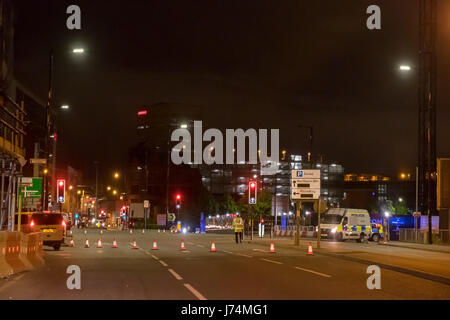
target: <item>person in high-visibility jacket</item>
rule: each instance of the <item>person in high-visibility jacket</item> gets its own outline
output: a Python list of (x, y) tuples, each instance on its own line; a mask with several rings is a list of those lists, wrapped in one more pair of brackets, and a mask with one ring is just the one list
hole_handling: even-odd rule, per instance
[(236, 218), (233, 219), (233, 226), (235, 233), (235, 237), (236, 243), (242, 243), (243, 237), (244, 222), (242, 218), (238, 212)]

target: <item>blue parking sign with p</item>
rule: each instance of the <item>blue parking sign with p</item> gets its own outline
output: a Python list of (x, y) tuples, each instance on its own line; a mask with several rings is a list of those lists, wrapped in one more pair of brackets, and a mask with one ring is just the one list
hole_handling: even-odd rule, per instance
[(303, 170), (298, 170), (300, 171), (297, 171), (296, 175), (298, 176), (296, 177), (303, 177)]

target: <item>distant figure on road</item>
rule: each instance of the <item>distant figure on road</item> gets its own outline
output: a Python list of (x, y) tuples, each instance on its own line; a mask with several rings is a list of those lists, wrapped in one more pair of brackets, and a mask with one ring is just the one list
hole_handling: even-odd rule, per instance
[[(233, 226), (235, 233), (235, 238), (237, 245), (240, 241), (241, 244), (243, 239), (243, 234), (244, 222), (239, 213), (236, 213), (237, 217), (233, 219)], [(238, 240), (239, 237), (239, 242)]]

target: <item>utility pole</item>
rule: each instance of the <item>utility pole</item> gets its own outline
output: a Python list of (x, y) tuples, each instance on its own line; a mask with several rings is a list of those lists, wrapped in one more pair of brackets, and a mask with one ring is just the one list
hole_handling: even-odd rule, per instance
[(419, 206), (422, 213), (427, 215), (428, 221), (428, 243), (432, 244), (432, 216), (436, 211), (436, 121), (437, 63), (436, 58), (437, 0), (419, 0), (420, 10), (419, 16), (420, 36), (420, 41), (419, 58), (420, 62), (419, 85), (419, 112), (418, 153), (419, 175)]
[(300, 235), (299, 237), (300, 225), (300, 215), (301, 205), (301, 201), (296, 201), (296, 217), (295, 221), (296, 225), (295, 240), (295, 245), (298, 246), (299, 246), (300, 242), (299, 244)]
[[(45, 132), (44, 147), (47, 160), (49, 157), (49, 143), (50, 133), (51, 119), (50, 121), (51, 115), (51, 107), (53, 95), (53, 89), (52, 85), (53, 83), (53, 77), (54, 55), (52, 48), (50, 52), (49, 65), (49, 78), (48, 89), (47, 104), (45, 110)], [(47, 181), (45, 181), (43, 195), (44, 193), (43, 206), (43, 210), (48, 209), (48, 198)], [(53, 185), (53, 179), (52, 182)]]
[(98, 214), (98, 204), (99, 206), (98, 199), (98, 169), (99, 161), (94, 161), (96, 174), (95, 192), (95, 215), (97, 218)]

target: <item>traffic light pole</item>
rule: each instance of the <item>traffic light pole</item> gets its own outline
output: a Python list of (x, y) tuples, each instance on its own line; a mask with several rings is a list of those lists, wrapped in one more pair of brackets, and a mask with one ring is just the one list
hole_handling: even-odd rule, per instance
[(300, 217), (300, 213), (301, 201), (296, 201), (296, 222), (295, 220), (296, 226), (295, 241), (295, 245), (298, 246), (299, 246), (299, 235), (300, 227), (299, 229)]

